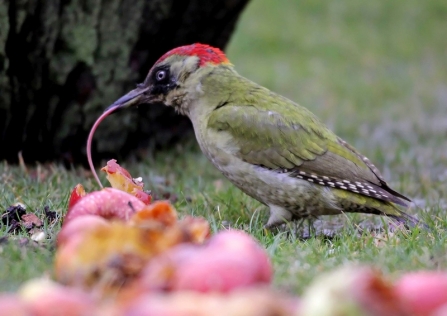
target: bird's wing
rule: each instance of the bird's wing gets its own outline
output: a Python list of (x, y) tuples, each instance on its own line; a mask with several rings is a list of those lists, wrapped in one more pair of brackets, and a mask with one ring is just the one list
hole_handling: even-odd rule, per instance
[(407, 205), (398, 198), (409, 199), (390, 189), (377, 169), (368, 159), (360, 154), (351, 146), (339, 138), (329, 130), (307, 109), (300, 107), (300, 118), (287, 114), (296, 112), (298, 106), (290, 101), (277, 106), (275, 110), (264, 110), (251, 105), (226, 105), (214, 110), (208, 121), (208, 127), (217, 131), (230, 133), (236, 144), (237, 150), (234, 154), (246, 162), (282, 172), (289, 172), (293, 176), (322, 185), (346, 190), (387, 201)]

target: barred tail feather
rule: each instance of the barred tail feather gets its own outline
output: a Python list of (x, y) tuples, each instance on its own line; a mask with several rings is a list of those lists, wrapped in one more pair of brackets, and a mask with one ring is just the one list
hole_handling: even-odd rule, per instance
[(399, 215), (389, 215), (387, 214), (388, 217), (392, 218), (398, 222), (403, 224), (407, 227), (409, 228), (413, 228), (418, 226), (423, 228), (426, 230), (430, 230), (429, 226), (422, 221), (413, 216), (406, 213), (398, 209)]

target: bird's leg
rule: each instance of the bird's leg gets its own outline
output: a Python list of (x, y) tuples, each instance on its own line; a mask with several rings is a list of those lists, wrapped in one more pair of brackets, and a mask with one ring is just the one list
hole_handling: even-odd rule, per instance
[(286, 224), (285, 223), (287, 230), (288, 228), (288, 235), (289, 235), (295, 239), (298, 238), (300, 239), (301, 237), (299, 233), (299, 230), (302, 224), (304, 219), (302, 218), (297, 218), (295, 219), (292, 217), (291, 221)]
[(306, 219), (308, 227), (308, 233), (309, 239), (312, 235), (315, 236), (316, 236), (316, 230), (313, 224), (317, 217), (311, 215), (306, 218)]
[[(318, 218), (317, 217), (312, 215), (298, 216), (294, 215), (291, 220), (291, 224), (292, 222), (294, 226), (294, 232), (295, 236), (299, 236), (299, 238), (306, 239), (316, 235), (316, 231), (313, 225), (314, 221)], [(305, 231), (305, 227), (304, 223), (307, 222), (307, 232)]]
[(308, 235), (305, 234), (304, 229), (304, 223), (307, 218), (308, 217), (297, 217), (295, 216), (292, 218), (291, 225), (293, 225), (293, 229), (291, 228), (292, 231), (294, 235), (300, 239), (306, 239), (310, 237), (310, 232), (308, 232)]
[(267, 229), (271, 230), (271, 229), (279, 226), (291, 220), (292, 218), (292, 213), (288, 211), (281, 207), (274, 205), (269, 205), (270, 209), (270, 216), (268, 220), (266, 225), (264, 227)]

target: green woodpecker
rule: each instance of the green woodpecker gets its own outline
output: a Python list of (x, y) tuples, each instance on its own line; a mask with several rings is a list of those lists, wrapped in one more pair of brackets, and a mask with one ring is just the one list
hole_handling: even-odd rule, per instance
[(217, 169), (242, 191), (269, 207), (270, 215), (266, 227), (274, 227), (287, 221), (316, 216), (339, 214), (343, 212), (355, 212), (385, 215), (413, 225), (419, 222), (398, 208), (407, 206), (409, 199), (390, 188), (376, 167), (353, 147), (333, 133), (307, 109), (239, 75), (221, 50), (207, 45), (194, 44), (176, 48), (163, 55), (153, 66), (144, 82), (112, 104), (110, 108), (124, 107), (145, 103), (162, 103), (189, 117), (192, 122), (196, 137), (202, 151)]

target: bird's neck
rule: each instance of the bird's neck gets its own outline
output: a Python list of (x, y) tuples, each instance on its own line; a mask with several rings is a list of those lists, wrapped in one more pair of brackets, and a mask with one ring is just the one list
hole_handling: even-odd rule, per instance
[(212, 67), (201, 70), (195, 79), (190, 81), (187, 86), (182, 108), (185, 109), (184, 114), (190, 118), (194, 125), (198, 127), (208, 122), (208, 118), (215, 109), (220, 107), (231, 101), (234, 93), (238, 87), (238, 81), (240, 77), (231, 66), (221, 66), (217, 67)]

